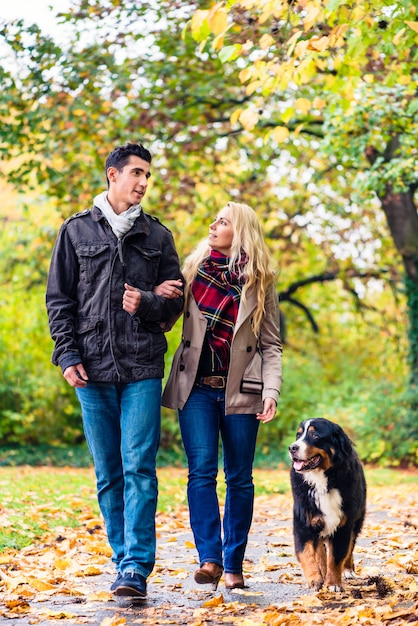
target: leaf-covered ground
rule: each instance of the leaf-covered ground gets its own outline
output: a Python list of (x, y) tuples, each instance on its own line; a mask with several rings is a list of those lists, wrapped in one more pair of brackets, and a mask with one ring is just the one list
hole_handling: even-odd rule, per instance
[[(263, 481), (267, 493), (256, 497), (254, 521), (244, 566), (247, 589), (226, 592), (222, 579), (216, 593), (194, 583), (193, 576), (197, 563), (184, 500), (185, 470), (169, 470), (173, 500), (157, 518), (158, 540), (157, 564), (149, 581), (148, 600), (140, 607), (119, 606), (108, 591), (114, 575), (102, 522), (94, 506), (80, 506), (79, 494), (65, 494), (66, 502), (76, 510), (75, 516), (82, 526), (60, 525), (61, 509), (56, 509), (57, 523), (50, 533), (21, 550), (7, 549), (0, 555), (0, 622), (23, 626), (42, 623), (84, 624), (102, 626), (115, 626), (121, 624), (181, 624), (193, 626), (230, 625), (251, 626), (363, 624), (382, 625), (418, 624), (418, 473), (414, 475), (413, 482), (369, 487), (367, 521), (354, 554), (358, 579), (346, 582), (343, 593), (313, 592), (308, 590), (294, 555), (291, 528), (291, 497), (289, 493), (274, 493), (275, 485), (286, 479), (286, 475), (276, 471), (254, 473), (256, 482)], [(24, 515), (38, 515), (50, 527), (54, 513), (42, 507), (39, 494), (27, 498)], [(3, 503), (0, 512), (0, 525), (16, 523), (16, 512)], [(56, 476), (58, 470), (48, 470)]]

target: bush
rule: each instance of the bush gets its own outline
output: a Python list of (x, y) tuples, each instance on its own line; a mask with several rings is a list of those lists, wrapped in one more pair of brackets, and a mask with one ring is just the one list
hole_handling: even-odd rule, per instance
[(352, 436), (356, 444), (356, 448), (361, 459), (367, 463), (376, 463), (383, 466), (418, 466), (418, 423), (417, 419), (418, 405), (418, 394), (416, 389), (398, 390), (389, 383), (380, 383), (370, 390), (364, 391), (357, 404), (357, 411), (352, 415), (351, 424)]

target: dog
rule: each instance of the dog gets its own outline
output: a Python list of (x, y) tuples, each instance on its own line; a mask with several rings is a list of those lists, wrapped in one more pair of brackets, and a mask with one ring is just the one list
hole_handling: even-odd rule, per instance
[(313, 418), (301, 422), (298, 429), (295, 442), (288, 447), (292, 465), (290, 476), (293, 499), (293, 529), (295, 553), (310, 588), (318, 590), (324, 585), (332, 592), (343, 591), (342, 578), (355, 578), (353, 555), (353, 551), (358, 536), (362, 528), (366, 511), (366, 481), (362, 465), (350, 439), (339, 425), (323, 418)]

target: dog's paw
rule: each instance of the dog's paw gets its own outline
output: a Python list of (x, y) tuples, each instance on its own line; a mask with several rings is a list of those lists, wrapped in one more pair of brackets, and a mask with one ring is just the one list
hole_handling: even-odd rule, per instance
[(348, 580), (349, 579), (354, 579), (358, 578), (358, 577), (354, 571), (354, 570), (349, 569), (345, 569), (343, 572), (343, 578)]
[(343, 592), (343, 587), (340, 585), (336, 584), (326, 585), (328, 591), (331, 592), (335, 593), (338, 592)]
[(321, 579), (311, 579), (307, 581), (310, 588), (316, 591), (318, 591), (322, 588), (323, 584), (323, 580)]

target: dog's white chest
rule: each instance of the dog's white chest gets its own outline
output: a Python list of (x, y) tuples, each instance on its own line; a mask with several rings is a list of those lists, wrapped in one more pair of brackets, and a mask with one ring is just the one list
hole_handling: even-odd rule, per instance
[(323, 472), (318, 473), (314, 472), (309, 472), (304, 478), (312, 486), (312, 494), (315, 499), (315, 503), (322, 513), (325, 523), (324, 529), (319, 534), (324, 537), (333, 535), (340, 523), (344, 515), (342, 509), (342, 498), (339, 490), (335, 489), (327, 490), (327, 479)]

